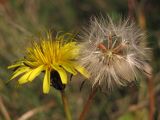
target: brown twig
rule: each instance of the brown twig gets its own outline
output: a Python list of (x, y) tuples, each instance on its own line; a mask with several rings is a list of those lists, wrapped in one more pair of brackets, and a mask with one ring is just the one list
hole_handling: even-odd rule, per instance
[(125, 113), (130, 112), (136, 112), (138, 110), (144, 109), (143, 108), (148, 106), (148, 100), (147, 100), (140, 102), (140, 103), (129, 106), (128, 108), (121, 111), (118, 111), (118, 112), (113, 115), (115, 116), (111, 116), (111, 119), (115, 120), (116, 119), (117, 119)]
[(152, 78), (148, 78), (148, 82), (147, 80), (148, 84), (148, 88), (149, 100), (149, 120), (154, 120), (154, 115), (155, 105), (154, 94), (154, 90), (153, 79)]
[[(154, 88), (152, 76), (150, 77), (148, 77), (147, 84), (148, 89), (149, 101), (149, 120), (153, 120), (154, 118), (154, 108), (155, 104), (154, 97), (154, 91), (153, 93), (154, 89), (153, 91)], [(144, 30), (146, 29), (146, 21), (144, 13), (144, 10), (141, 8), (140, 7), (139, 15), (138, 19), (139, 17), (139, 23), (141, 28)]]
[[(132, 105), (129, 107), (128, 108), (128, 109), (121, 111), (115, 114), (114, 118), (112, 119), (115, 119), (123, 114), (127, 112), (135, 112), (135, 111), (143, 109), (144, 107), (148, 107), (149, 105), (149, 100), (148, 99), (146, 100), (140, 102), (140, 103)], [(160, 85), (158, 85), (154, 88), (156, 89), (153, 89), (153, 94), (154, 94), (158, 93), (160, 89)], [(148, 95), (148, 97), (149, 97), (149, 96)], [(159, 120), (159, 119), (158, 118), (158, 120)]]
[(10, 116), (3, 102), (2, 97), (0, 97), (0, 109), (5, 119), (6, 120), (11, 120)]
[(133, 105), (128, 108), (128, 112), (134, 112), (138, 110), (140, 110), (147, 106), (148, 105), (148, 101), (146, 100), (147, 101), (142, 101), (142, 102), (136, 105)]
[(15, 19), (15, 15), (13, 11), (10, 7), (10, 5), (8, 1), (6, 0), (7, 1), (3, 4), (0, 4), (0, 13), (1, 11), (0, 16), (2, 16), (4, 20), (10, 24), (11, 26), (20, 31), (29, 35), (32, 35), (31, 32), (30, 32), (22, 26), (14, 21)]
[(84, 106), (83, 110), (80, 115), (79, 120), (85, 120), (86, 115), (88, 112), (90, 106), (95, 95), (96, 95), (97, 89), (97, 88), (93, 90), (92, 91), (89, 96)]
[(22, 115), (22, 116), (17, 119), (18, 120), (26, 120), (30, 118), (36, 114), (43, 111), (47, 111), (47, 110), (55, 105), (55, 102), (53, 101), (49, 102), (48, 104), (35, 108), (28, 111)]
[(135, 18), (135, 17), (134, 14), (135, 16), (135, 11), (136, 1), (134, 0), (128, 0), (128, 17), (132, 20), (136, 19)]
[[(152, 76), (148, 76), (147, 83), (148, 90), (149, 100), (149, 120), (154, 120), (154, 111), (155, 107), (154, 94), (154, 89), (153, 76), (151, 75)], [(137, 14), (137, 15), (140, 27), (142, 28), (140, 29), (146, 30), (146, 24), (145, 11), (144, 13), (145, 9), (144, 8), (146, 0), (142, 0), (139, 4), (137, 11), (138, 9)], [(153, 74), (150, 72), (149, 72), (149, 73)], [(146, 73), (148, 73), (147, 71)]]

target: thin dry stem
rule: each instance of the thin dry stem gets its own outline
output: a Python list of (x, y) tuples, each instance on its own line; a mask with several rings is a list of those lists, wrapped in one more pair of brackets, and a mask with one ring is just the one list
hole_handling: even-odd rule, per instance
[(2, 97), (0, 97), (0, 109), (5, 119), (6, 120), (11, 120), (10, 116), (3, 102)]
[(154, 120), (154, 115), (155, 105), (154, 94), (154, 90), (153, 79), (152, 78), (148, 78), (147, 85), (148, 83), (148, 87), (149, 101), (149, 120)]
[(27, 120), (36, 114), (40, 112), (49, 110), (51, 107), (55, 106), (55, 102), (53, 101), (49, 102), (48, 104), (35, 108), (30, 110), (25, 113), (20, 117), (16, 120)]
[[(149, 100), (149, 120), (154, 120), (154, 112), (155, 106), (154, 93), (154, 89), (153, 76), (149, 77), (148, 76), (147, 84), (148, 88)], [(145, 11), (144, 13), (145, 9), (144, 8), (146, 0), (143, 0), (139, 3), (138, 10), (137, 12), (136, 10), (137, 14), (140, 27), (144, 30), (146, 30), (146, 24)]]
[(83, 110), (80, 115), (79, 120), (85, 120), (85, 118), (89, 110), (90, 104), (91, 106), (92, 101), (96, 94), (97, 90), (97, 88), (93, 90), (90, 94), (84, 106)]

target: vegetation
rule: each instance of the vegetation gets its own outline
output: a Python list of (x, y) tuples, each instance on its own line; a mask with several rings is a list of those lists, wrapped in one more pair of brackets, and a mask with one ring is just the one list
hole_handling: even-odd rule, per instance
[[(152, 48), (151, 65), (153, 69), (151, 79), (145, 79), (137, 82), (133, 82), (126, 87), (115, 88), (112, 92), (108, 91), (104, 93), (98, 91), (95, 95), (89, 110), (86, 116), (86, 120), (137, 120), (160, 120), (160, 54), (160, 15), (159, 17), (160, 9), (160, 1), (156, 0), (148, 1), (150, 0), (85, 0), (47, 0), (49, 1), (41, 0), (1, 0), (0, 3), (0, 120), (66, 120), (60, 93), (52, 87), (50, 90), (49, 94), (43, 94), (42, 86), (43, 76), (37, 77), (34, 82), (22, 86), (18, 85), (16, 80), (9, 82), (8, 81), (11, 77), (12, 71), (6, 68), (18, 59), (23, 57), (26, 46), (30, 46), (33, 39), (43, 31), (51, 30), (56, 31), (70, 32), (78, 35), (80, 31), (90, 23), (90, 18), (94, 16), (99, 17), (109, 15), (118, 20), (121, 15), (124, 18), (130, 17), (138, 25), (145, 31), (147, 36), (146, 43), (148, 47)], [(71, 81), (66, 88), (66, 93), (73, 119), (73, 120), (77, 120), (91, 91), (91, 86), (88, 81), (78, 75), (79, 76), (73, 76)]]

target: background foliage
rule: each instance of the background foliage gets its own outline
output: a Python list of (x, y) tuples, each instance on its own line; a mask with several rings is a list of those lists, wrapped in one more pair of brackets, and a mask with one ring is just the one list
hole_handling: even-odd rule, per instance
[[(63, 108), (59, 93), (52, 88), (50, 94), (46, 95), (42, 95), (42, 78), (40, 77), (35, 81), (33, 83), (22, 86), (18, 86), (16, 81), (13, 81), (8, 84), (5, 83), (11, 77), (11, 71), (6, 68), (9, 65), (19, 58), (23, 56), (24, 48), (29, 45), (34, 36), (45, 30), (52, 29), (59, 31), (78, 33), (81, 29), (89, 24), (89, 21), (92, 16), (97, 16), (111, 14), (115, 19), (120, 15), (124, 17), (130, 16), (140, 27), (146, 31), (148, 44), (152, 49), (153, 53), (151, 65), (153, 66), (153, 72), (154, 76), (153, 78), (155, 98), (155, 120), (160, 120), (160, 47), (160, 0), (85, 0), (0, 0), (0, 120), (26, 120), (24, 115), (29, 116), (28, 114), (31, 114), (30, 120), (64, 120), (65, 118), (63, 111)], [(99, 92), (96, 96), (89, 112), (87, 120), (147, 120), (149, 112), (148, 91), (147, 82), (145, 79), (138, 83), (134, 83), (124, 88), (120, 88), (116, 89), (112, 92), (108, 92), (104, 94)], [(91, 89), (86, 82), (81, 91), (80, 90), (80, 85), (83, 80), (74, 77), (70, 84), (67, 88), (67, 92), (73, 116), (73, 119), (77, 119), (79, 115)]]

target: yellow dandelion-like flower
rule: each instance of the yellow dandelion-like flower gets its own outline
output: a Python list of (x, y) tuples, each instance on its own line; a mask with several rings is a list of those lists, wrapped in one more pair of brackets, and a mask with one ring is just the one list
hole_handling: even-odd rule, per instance
[(78, 43), (71, 41), (73, 40), (73, 36), (69, 34), (57, 35), (54, 39), (51, 34), (52, 33), (47, 33), (47, 37), (40, 37), (40, 42), (33, 42), (32, 47), (28, 48), (27, 49), (24, 59), (20, 60), (16, 63), (8, 67), (9, 69), (13, 68), (14, 70), (13, 75), (11, 78), (11, 80), (19, 76), (21, 77), (18, 80), (19, 84), (22, 84), (33, 81), (36, 77), (40, 75), (41, 72), (44, 72), (43, 89), (43, 93), (48, 93), (50, 89), (50, 87), (51, 83), (54, 87), (60, 90), (64, 89), (68, 81), (67, 72), (72, 73), (70, 74), (76, 75), (78, 71), (79, 72), (86, 77), (90, 77), (89, 76), (86, 70), (77, 63), (77, 58), (79, 54), (79, 48), (76, 44)]

